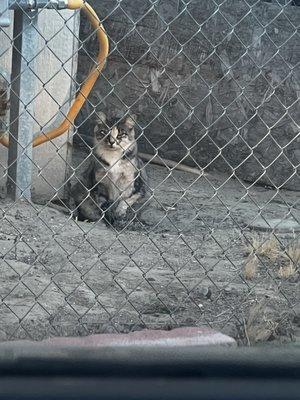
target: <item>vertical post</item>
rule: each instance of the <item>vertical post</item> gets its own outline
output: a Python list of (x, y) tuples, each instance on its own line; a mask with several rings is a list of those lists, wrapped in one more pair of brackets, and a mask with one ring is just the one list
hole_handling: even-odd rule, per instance
[(30, 200), (31, 196), (32, 164), (32, 140), (36, 122), (34, 118), (34, 107), (33, 102), (35, 94), (36, 78), (34, 74), (35, 66), (35, 57), (37, 53), (38, 45), (38, 34), (34, 27), (37, 25), (37, 11), (30, 11), (24, 12), (19, 9), (14, 12), (14, 42), (13, 46), (10, 105), (10, 142), (8, 156), (8, 171), (7, 194), (14, 200), (24, 197)]

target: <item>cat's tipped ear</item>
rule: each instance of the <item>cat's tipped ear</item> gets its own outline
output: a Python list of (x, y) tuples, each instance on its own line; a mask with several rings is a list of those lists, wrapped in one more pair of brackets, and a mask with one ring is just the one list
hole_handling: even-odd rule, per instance
[(94, 127), (93, 131), (96, 136), (97, 132), (98, 134), (99, 128), (98, 124), (95, 124)]
[(125, 121), (125, 125), (130, 129), (132, 129), (134, 126), (136, 122), (137, 118), (138, 117), (134, 114), (130, 114), (132, 115), (126, 117)]
[(104, 123), (105, 125), (107, 118), (106, 114), (102, 111), (98, 112), (96, 114), (96, 122), (99, 123)]

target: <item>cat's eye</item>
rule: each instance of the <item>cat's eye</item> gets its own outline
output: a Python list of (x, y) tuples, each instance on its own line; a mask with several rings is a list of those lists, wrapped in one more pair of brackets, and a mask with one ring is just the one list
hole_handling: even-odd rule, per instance
[(107, 132), (105, 130), (101, 129), (102, 130), (99, 130), (96, 134), (98, 138), (101, 138), (107, 134)]
[(122, 129), (121, 128), (119, 136), (123, 137), (127, 136), (127, 134), (126, 130)]

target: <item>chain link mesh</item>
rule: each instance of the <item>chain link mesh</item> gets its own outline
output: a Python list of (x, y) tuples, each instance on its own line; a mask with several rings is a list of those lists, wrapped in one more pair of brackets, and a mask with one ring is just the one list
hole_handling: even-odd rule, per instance
[[(5, 189), (9, 167), (19, 159), (7, 161), (7, 150), (0, 148), (0, 267), (0, 340), (14, 340), (19, 338), (42, 339), (49, 336), (76, 335), (104, 332), (127, 332), (144, 328), (169, 329), (180, 326), (208, 326), (233, 336), (241, 343), (248, 345), (271, 340), (293, 340), (299, 336), (299, 280), (300, 248), (299, 161), (300, 157), (299, 114), (300, 53), (299, 42), (300, 7), (297, 1), (215, 0), (204, 2), (183, 0), (139, 1), (124, 0), (106, 1), (91, 1), (108, 32), (111, 49), (106, 67), (73, 126), (72, 132), (35, 149), (31, 160), (33, 173), (32, 200), (10, 201)], [(93, 159), (93, 125), (101, 110), (120, 119), (129, 112), (137, 115), (136, 136), (149, 178), (150, 198), (138, 209), (130, 207), (123, 226), (107, 225), (101, 220), (95, 223), (77, 220), (70, 199), (70, 190), (80, 179)], [(81, 18), (79, 27), (79, 11), (38, 10), (39, 24), (31, 26), (38, 39), (37, 51), (24, 61), (27, 67), (20, 74), (31, 72), (33, 92), (28, 104), (21, 103), (19, 117), (31, 119), (35, 130), (45, 132), (64, 117), (77, 91), (95, 62), (97, 42), (85, 18)], [(1, 89), (0, 114), (2, 131), (10, 132), (12, 122), (7, 111), (12, 84), (10, 80), (13, 33), (12, 28), (1, 28)]]

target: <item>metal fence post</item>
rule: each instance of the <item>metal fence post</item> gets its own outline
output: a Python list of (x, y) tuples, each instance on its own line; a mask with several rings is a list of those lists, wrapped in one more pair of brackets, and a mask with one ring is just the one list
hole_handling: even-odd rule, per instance
[(35, 60), (35, 55), (37, 54), (38, 34), (35, 28), (37, 24), (37, 11), (27, 11), (26, 13), (20, 10), (16, 10), (14, 14), (14, 36), (13, 58), (11, 84), (10, 142), (8, 160), (8, 179), (7, 188), (8, 195), (15, 200), (21, 197), (30, 199), (31, 195), (32, 159), (32, 146), (31, 144), (35, 125), (33, 100), (35, 95), (35, 87), (36, 77), (34, 76)]

